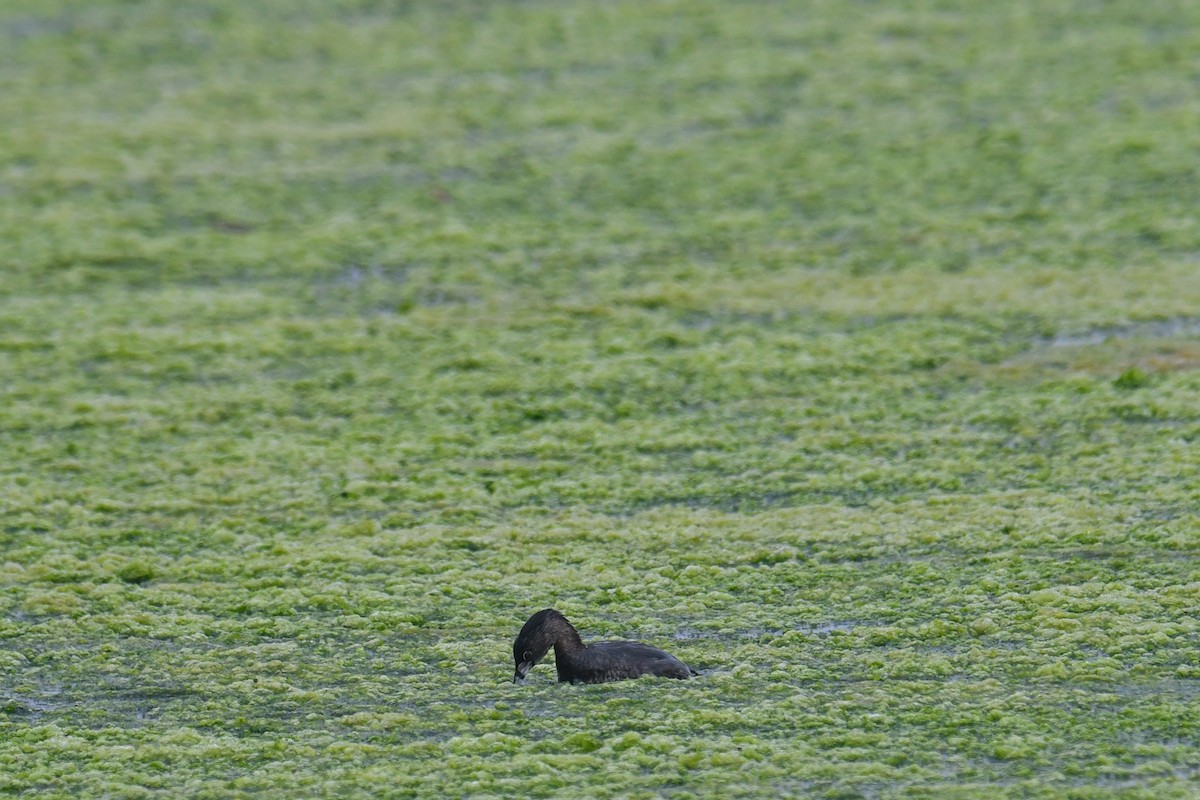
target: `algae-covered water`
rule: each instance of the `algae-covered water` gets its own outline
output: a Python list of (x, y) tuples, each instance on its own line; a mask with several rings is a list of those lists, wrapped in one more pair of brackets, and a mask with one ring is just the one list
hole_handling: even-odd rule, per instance
[[(1183, 798), (1200, 796), (1200, 92), (1200, 6), (1185, 3), (985, 2), (231, 2), (7, 0), (0, 9), (0, 600), (0, 797), (478, 797)], [(527, 616), (547, 605), (561, 609), (589, 639), (636, 638), (666, 648), (702, 672), (695, 680), (558, 686), (549, 663), (513, 686), (510, 643)]]

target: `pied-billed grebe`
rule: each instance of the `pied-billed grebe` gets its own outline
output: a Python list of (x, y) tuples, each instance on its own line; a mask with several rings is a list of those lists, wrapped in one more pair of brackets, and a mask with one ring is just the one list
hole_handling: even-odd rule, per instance
[(685, 679), (699, 673), (664, 651), (636, 641), (606, 641), (585, 645), (574, 627), (561, 613), (553, 609), (545, 609), (533, 615), (522, 628), (513, 646), (515, 665), (514, 683), (523, 680), (531, 668), (553, 647), (559, 682), (600, 683), (635, 678), (646, 675)]

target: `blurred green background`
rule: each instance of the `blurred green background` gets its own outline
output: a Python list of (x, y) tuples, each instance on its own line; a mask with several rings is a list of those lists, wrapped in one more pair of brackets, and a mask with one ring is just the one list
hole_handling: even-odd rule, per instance
[[(36, 797), (1193, 797), (1200, 763), (1197, 391), (1200, 387), (1200, 6), (1179, 2), (467, 2), (6, 1), (0, 11), (0, 729), (0, 795)], [(544, 665), (526, 686), (511, 686), (510, 641), (531, 612), (555, 605), (589, 638), (634, 637), (665, 647), (703, 671), (697, 680), (558, 687)]]

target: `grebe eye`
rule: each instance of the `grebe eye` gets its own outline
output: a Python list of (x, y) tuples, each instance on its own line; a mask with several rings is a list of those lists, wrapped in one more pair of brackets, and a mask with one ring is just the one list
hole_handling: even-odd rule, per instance
[(530, 660), (532, 655), (531, 651), (525, 651), (523, 655), (523, 660)]

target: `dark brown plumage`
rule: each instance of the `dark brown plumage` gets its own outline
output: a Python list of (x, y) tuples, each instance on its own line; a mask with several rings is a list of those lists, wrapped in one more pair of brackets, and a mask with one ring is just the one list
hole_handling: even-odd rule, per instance
[(573, 625), (559, 612), (553, 609), (545, 609), (536, 613), (526, 622), (514, 643), (513, 652), (516, 666), (513, 683), (521, 681), (532, 667), (553, 647), (555, 652), (555, 662), (559, 682), (584, 683), (600, 683), (635, 678), (645, 675), (687, 679), (698, 673), (668, 653), (640, 642), (630, 641), (605, 641), (585, 645)]

